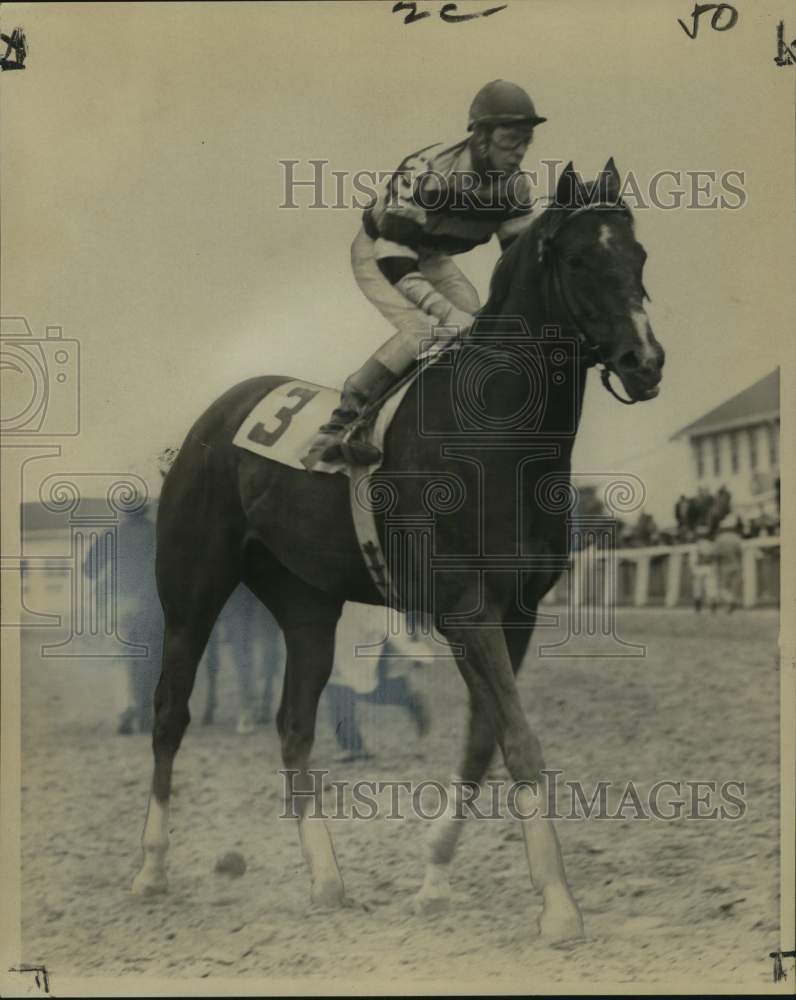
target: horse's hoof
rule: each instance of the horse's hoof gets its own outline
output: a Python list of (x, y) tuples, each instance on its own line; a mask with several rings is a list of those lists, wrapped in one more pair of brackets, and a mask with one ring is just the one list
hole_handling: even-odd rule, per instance
[(168, 884), (165, 875), (155, 875), (143, 870), (136, 876), (131, 887), (132, 894), (142, 896), (148, 896), (165, 894), (168, 890)]
[(344, 887), (342, 881), (331, 879), (324, 881), (320, 881), (313, 884), (311, 892), (311, 899), (314, 906), (321, 907), (325, 909), (338, 909), (343, 905), (344, 899)]
[(566, 900), (561, 902), (545, 904), (539, 922), (539, 929), (540, 937), (547, 945), (560, 945), (576, 943), (585, 939), (585, 935), (582, 917), (574, 901)]
[(450, 893), (434, 892), (421, 889), (413, 899), (412, 908), (415, 914), (419, 916), (428, 916), (448, 911), (451, 901)]

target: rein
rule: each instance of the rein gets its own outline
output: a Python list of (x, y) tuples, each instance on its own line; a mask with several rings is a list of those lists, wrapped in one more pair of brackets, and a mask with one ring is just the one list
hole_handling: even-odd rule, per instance
[[(592, 205), (583, 206), (568, 214), (552, 233), (543, 239), (543, 249), (552, 259), (552, 278), (556, 298), (564, 308), (578, 336), (581, 348), (587, 355), (587, 367), (599, 366), (602, 385), (616, 400), (625, 405), (633, 405), (637, 400), (625, 398), (618, 394), (610, 382), (611, 369), (602, 354), (602, 350), (598, 345), (591, 342), (583, 330), (565, 293), (559, 270), (559, 258), (554, 252), (556, 240), (567, 224), (574, 218), (587, 212), (597, 210), (617, 210), (629, 215), (628, 209), (620, 203), (599, 202)], [(550, 303), (548, 295), (547, 307), (550, 312)]]

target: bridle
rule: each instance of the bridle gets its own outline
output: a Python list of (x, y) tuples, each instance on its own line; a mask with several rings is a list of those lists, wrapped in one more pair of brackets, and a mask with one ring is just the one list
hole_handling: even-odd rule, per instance
[[(541, 245), (540, 256), (542, 260), (548, 259), (552, 264), (550, 271), (555, 297), (565, 309), (578, 337), (580, 347), (585, 357), (586, 367), (598, 366), (602, 385), (616, 400), (625, 405), (633, 405), (637, 400), (621, 397), (611, 385), (610, 378), (612, 369), (604, 357), (600, 346), (592, 342), (582, 328), (567, 297), (561, 277), (559, 267), (560, 258), (554, 251), (556, 242), (562, 231), (572, 219), (589, 212), (597, 210), (618, 211), (631, 218), (629, 209), (620, 202), (597, 202), (576, 209), (565, 214), (560, 222), (551, 233), (543, 237)], [(549, 293), (547, 305), (549, 315), (551, 303)]]

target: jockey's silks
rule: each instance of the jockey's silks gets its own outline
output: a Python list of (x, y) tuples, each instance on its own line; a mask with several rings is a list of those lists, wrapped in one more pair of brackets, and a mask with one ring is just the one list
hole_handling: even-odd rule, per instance
[(506, 244), (531, 222), (533, 205), (529, 175), (521, 171), (511, 175), (479, 171), (474, 165), (469, 138), (450, 146), (436, 144), (408, 156), (400, 165), (364, 215), (364, 230), (376, 243), (376, 259), (401, 257), (415, 260), (438, 254), (452, 255), (466, 252), (498, 235), (502, 245)]

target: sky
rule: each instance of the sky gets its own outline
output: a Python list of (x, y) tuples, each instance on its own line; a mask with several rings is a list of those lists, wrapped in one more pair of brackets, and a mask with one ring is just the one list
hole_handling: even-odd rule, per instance
[[(676, 21), (689, 14), (691, 3), (511, 0), (504, 11), (463, 24), (444, 24), (438, 0), (426, 0), (432, 16), (407, 26), (388, 2), (279, 4), (3, 4), (2, 31), (22, 23), (31, 47), (26, 71), (2, 74), (2, 188), (2, 314), (25, 317), (37, 337), (53, 324), (80, 343), (82, 428), (78, 437), (63, 441), (62, 462), (76, 469), (149, 472), (160, 448), (179, 441), (209, 402), (236, 381), (261, 373), (282, 373), (337, 386), (391, 333), (389, 327), (355, 287), (348, 252), (361, 218), (354, 208), (309, 209), (309, 194), (298, 192), (299, 209), (284, 209), (284, 160), (298, 160), (297, 174), (308, 177), (310, 159), (328, 160), (328, 171), (391, 170), (414, 149), (464, 138), (469, 101), (483, 83), (501, 76), (525, 86), (548, 122), (539, 127), (523, 166), (534, 171), (543, 160), (573, 161), (584, 178), (594, 177), (609, 157), (644, 183), (659, 170), (744, 171), (746, 203), (741, 209), (637, 210), (637, 234), (649, 254), (645, 278), (651, 323), (667, 354), (663, 391), (654, 403), (622, 408), (591, 377), (574, 459), (580, 471), (632, 471), (646, 479), (652, 510), (668, 510), (685, 445), (667, 443), (673, 432), (781, 364), (793, 334), (794, 70), (774, 65), (776, 22), (787, 15), (786, 3), (738, 3), (739, 21), (730, 31), (715, 31), (706, 17), (691, 40)], [(499, 248), (491, 244), (456, 260), (484, 297)], [(495, 4), (459, 2), (459, 11), (475, 13)]]

